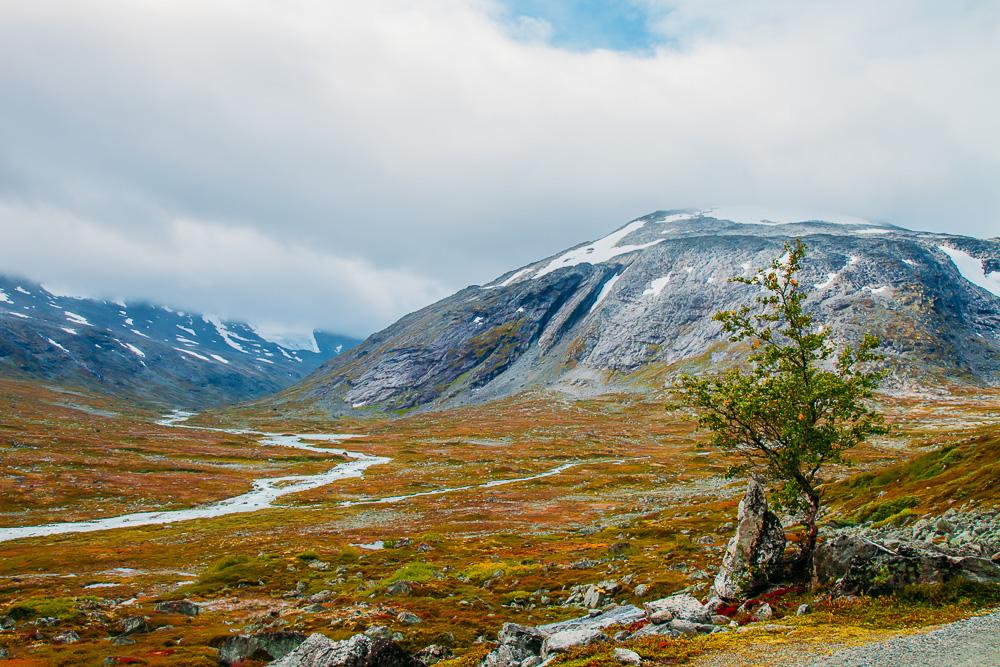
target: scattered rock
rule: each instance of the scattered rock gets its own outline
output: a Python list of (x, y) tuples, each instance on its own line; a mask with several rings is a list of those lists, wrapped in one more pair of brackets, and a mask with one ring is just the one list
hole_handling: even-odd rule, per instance
[(397, 615), (397, 620), (405, 624), (410, 625), (418, 624), (422, 622), (422, 619), (414, 613), (408, 611), (404, 611)]
[(565, 630), (549, 636), (543, 641), (541, 659), (546, 660), (554, 655), (566, 652), (572, 649), (607, 640), (608, 638), (602, 631), (595, 628), (585, 628), (583, 629)]
[(672, 611), (668, 609), (661, 609), (652, 613), (648, 617), (649, 621), (657, 625), (667, 623), (674, 619), (674, 615)]
[(273, 667), (420, 667), (424, 665), (408, 654), (394, 641), (382, 638), (373, 639), (365, 634), (359, 634), (342, 641), (334, 641), (319, 633), (314, 633), (294, 650), (272, 664)]
[(200, 609), (198, 605), (188, 600), (173, 600), (156, 603), (153, 609), (158, 612), (165, 613), (180, 614), (188, 616), (198, 616)]
[(374, 625), (365, 630), (364, 634), (373, 639), (392, 639), (392, 633), (390, 629), (384, 626)]
[(112, 645), (117, 646), (128, 646), (136, 644), (135, 640), (130, 637), (124, 636), (116, 636), (112, 637), (110, 641)]
[(15, 631), (17, 623), (12, 617), (8, 616), (0, 617), (0, 631)]
[(640, 655), (634, 651), (622, 648), (614, 648), (613, 656), (617, 663), (625, 665), (642, 665), (642, 659)]
[(808, 604), (801, 604), (798, 608), (796, 614), (798, 616), (802, 616), (807, 614), (812, 610)]
[(773, 608), (769, 604), (765, 602), (758, 607), (755, 611), (754, 616), (756, 620), (767, 620), (773, 617), (774, 613)]
[(53, 637), (53, 642), (59, 644), (70, 644), (80, 642), (80, 637), (78, 633), (72, 630), (68, 630), (59, 634), (58, 634)]
[(246, 660), (274, 660), (279, 659), (289, 654), (302, 644), (307, 639), (303, 633), (279, 631), (226, 637), (219, 647), (219, 661), (224, 665), (237, 664)]
[(541, 655), (543, 644), (546, 638), (546, 633), (537, 628), (511, 623), (505, 623), (498, 635), (498, 646), (488, 654), (481, 663), (482, 667), (512, 667), (519, 666), (527, 659)]
[(145, 618), (141, 616), (129, 616), (122, 619), (119, 623), (119, 636), (127, 636), (135, 634), (139, 634), (149, 632), (149, 627)]
[(391, 596), (402, 595), (409, 595), (412, 591), (412, 586), (410, 582), (404, 581), (398, 581), (389, 585), (385, 590), (386, 594)]
[(453, 657), (453, 654), (450, 649), (444, 646), (436, 644), (433, 644), (426, 647), (415, 655), (416, 658), (425, 665), (433, 665), (443, 660)]
[(734, 600), (743, 599), (768, 583), (779, 571), (785, 546), (785, 539), (780, 520), (768, 508), (764, 488), (756, 479), (750, 479), (744, 498), (739, 503), (736, 533), (727, 546), (722, 565), (713, 585), (714, 593), (723, 600)]
[[(646, 584), (640, 584), (635, 587), (634, 592), (634, 596), (641, 598), (645, 596), (649, 591), (649, 586)], [(1000, 556), (1000, 552), (996, 555)]]
[(699, 623), (711, 623), (712, 612), (691, 595), (680, 594), (645, 603), (644, 607), (647, 615), (650, 619), (654, 614), (665, 611), (670, 612), (673, 619), (689, 621)]
[(0, 659), (8, 659), (10, 656), (9, 650), (4, 646), (0, 646)]

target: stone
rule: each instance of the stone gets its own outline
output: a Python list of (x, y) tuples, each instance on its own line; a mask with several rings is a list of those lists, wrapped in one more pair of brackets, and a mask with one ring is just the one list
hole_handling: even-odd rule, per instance
[(17, 622), (10, 616), (4, 616), (0, 618), (0, 631), (14, 631), (16, 628)]
[(199, 615), (200, 609), (198, 605), (188, 600), (173, 600), (156, 603), (153, 610), (161, 613), (180, 614), (193, 617)]
[(649, 586), (646, 584), (640, 584), (635, 587), (634, 592), (634, 596), (641, 598), (645, 596), (649, 591)]
[(421, 623), (422, 619), (414, 613), (407, 611), (405, 611), (398, 614), (397, 619), (400, 622), (408, 625), (412, 625)]
[(991, 561), (995, 563), (1000, 563), (1000, 551), (994, 553), (991, 558)]
[(595, 628), (582, 628), (584, 629), (566, 630), (548, 636), (543, 643), (541, 656), (544, 661), (557, 654), (564, 653), (572, 649), (607, 640), (607, 636), (600, 630)]
[(78, 633), (72, 630), (69, 630), (53, 636), (53, 642), (59, 644), (70, 644), (80, 642), (80, 637)]
[(798, 608), (796, 614), (798, 616), (802, 616), (807, 614), (812, 610), (808, 604), (801, 604)]
[(619, 648), (615, 648), (613, 652), (613, 657), (618, 664), (627, 665), (642, 665), (642, 657), (637, 653), (629, 649)]
[(0, 645), (0, 659), (4, 660), (9, 658), (10, 656), (9, 650), (4, 646)]
[[(694, 636), (701, 633), (702, 624), (679, 619), (674, 619), (669, 624), (670, 628), (680, 635)], [(710, 632), (715, 626), (708, 626)]]
[(126, 636), (149, 632), (149, 627), (144, 617), (140, 616), (129, 616), (122, 619), (119, 623), (119, 636)]
[(221, 664), (228, 665), (237, 664), (247, 660), (277, 660), (289, 654), (301, 645), (307, 639), (303, 633), (280, 631), (259, 633), (252, 635), (237, 635), (226, 637), (219, 647), (219, 660)]
[(673, 612), (668, 609), (661, 609), (649, 615), (648, 620), (657, 625), (667, 623), (673, 620), (674, 616)]
[(777, 516), (768, 510), (766, 496), (763, 485), (755, 479), (750, 479), (744, 497), (739, 504), (736, 533), (728, 543), (721, 567), (713, 585), (714, 594), (723, 600), (734, 601), (746, 598), (767, 584), (779, 573), (785, 545), (785, 538), (781, 523)]
[(537, 628), (511, 623), (505, 623), (498, 635), (498, 646), (488, 654), (481, 663), (482, 667), (516, 667), (529, 658), (540, 656), (547, 633)]
[(275, 667), (422, 667), (423, 664), (407, 653), (394, 641), (383, 638), (374, 639), (362, 633), (342, 641), (334, 641), (319, 633), (314, 633), (292, 651), (271, 664)]
[(719, 614), (712, 615), (712, 624), (718, 626), (728, 626), (731, 620), (728, 616), (723, 615)]
[(390, 629), (384, 626), (376, 625), (370, 627), (365, 630), (364, 634), (373, 639), (383, 638), (384, 639), (392, 639), (392, 633)]
[(124, 636), (116, 636), (112, 637), (110, 641), (112, 645), (117, 646), (128, 646), (133, 645), (137, 642), (130, 637)]
[(391, 596), (404, 595), (409, 595), (412, 591), (412, 585), (406, 581), (398, 581), (389, 585), (385, 590), (386, 594)]
[(1000, 582), (1000, 564), (982, 557), (947, 555), (935, 549), (914, 544), (904, 545), (892, 550), (862, 536), (849, 533), (842, 533), (819, 544), (813, 561), (813, 580), (820, 585), (832, 584), (832, 593), (836, 596), (859, 595), (883, 595), (895, 592), (910, 584), (936, 584), (962, 579), (977, 582)]
[(443, 645), (433, 644), (426, 647), (416, 654), (415, 658), (419, 660), (425, 665), (433, 665), (443, 660), (453, 657), (452, 651)]
[(766, 620), (772, 618), (774, 614), (773, 608), (767, 603), (765, 602), (758, 607), (754, 613), (754, 617), (758, 620)]
[(662, 611), (669, 611), (672, 615), (673, 619), (677, 619), (699, 623), (711, 623), (712, 612), (691, 595), (680, 594), (645, 603), (644, 607), (648, 618)]

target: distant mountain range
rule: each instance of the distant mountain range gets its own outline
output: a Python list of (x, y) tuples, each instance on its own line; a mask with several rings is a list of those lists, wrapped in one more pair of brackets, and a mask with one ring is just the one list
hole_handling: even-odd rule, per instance
[(54, 383), (92, 388), (144, 401), (181, 407), (204, 407), (240, 401), (279, 391), (307, 375), (323, 362), (357, 345), (358, 339), (317, 331), (299, 343), (304, 349), (266, 339), (250, 325), (181, 311), (148, 303), (120, 303), (55, 295), (41, 285), (21, 279), (0, 276), (0, 375), (38, 379)]
[(781, 254), (783, 242), (799, 236), (810, 246), (801, 279), (814, 290), (807, 306), (842, 338), (851, 340), (870, 330), (882, 337), (892, 365), (892, 388), (933, 388), (941, 384), (994, 385), (1000, 382), (1000, 241), (917, 231), (862, 219), (733, 208), (661, 210), (634, 220), (610, 234), (507, 273), (486, 286), (472, 286), (403, 318), (347, 353), (330, 360), (302, 382), (268, 401), (273, 404), (305, 402), (321, 405), (333, 413), (455, 405), (504, 397), (531, 388), (549, 388), (580, 395), (616, 388), (662, 387), (677, 370), (703, 370), (737, 362), (745, 351), (725, 340), (711, 316), (717, 311), (753, 303), (754, 289), (726, 281), (730, 276), (745, 275)]

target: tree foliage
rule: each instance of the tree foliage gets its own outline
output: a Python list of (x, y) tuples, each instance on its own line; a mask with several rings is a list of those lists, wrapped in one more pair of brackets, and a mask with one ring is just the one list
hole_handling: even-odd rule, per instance
[(697, 410), (699, 427), (710, 432), (710, 443), (723, 451), (739, 453), (743, 462), (730, 470), (730, 474), (758, 473), (775, 484), (772, 495), (778, 503), (791, 510), (804, 510), (808, 533), (803, 545), (803, 557), (809, 560), (816, 541), (816, 522), (821, 506), (821, 475), (826, 464), (848, 462), (844, 454), (870, 437), (887, 432), (883, 417), (871, 406), (871, 400), (886, 373), (881, 369), (878, 338), (868, 334), (855, 346), (843, 345), (838, 353), (831, 341), (831, 329), (816, 325), (803, 306), (808, 294), (796, 278), (807, 249), (801, 240), (785, 244), (785, 254), (750, 277), (734, 277), (729, 280), (761, 289), (756, 307), (717, 312), (715, 317), (732, 342), (750, 344), (749, 363), (712, 377), (683, 376), (678, 382), (682, 403)]

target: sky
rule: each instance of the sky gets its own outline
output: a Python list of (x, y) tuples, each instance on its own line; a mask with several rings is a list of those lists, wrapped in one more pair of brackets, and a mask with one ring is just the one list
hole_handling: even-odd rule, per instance
[(0, 272), (23, 275), (64, 291), (106, 298), (147, 299), (293, 332), (314, 327), (361, 336), (469, 284), (483, 284), (506, 271), (591, 239), (653, 210), (732, 204), (768, 204), (854, 215), (911, 228), (1000, 237), (1000, 3), (995, 0), (770, 1), (704, 0), (367, 0), (360, 2), (313, 0), (15, 0), (0, 3)]

